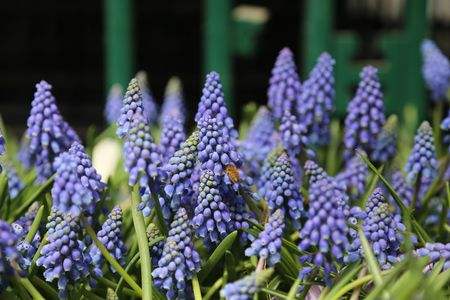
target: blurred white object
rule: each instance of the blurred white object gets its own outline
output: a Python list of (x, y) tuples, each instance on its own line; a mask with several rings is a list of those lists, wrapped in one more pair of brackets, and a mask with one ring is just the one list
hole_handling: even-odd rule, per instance
[(323, 286), (317, 285), (312, 285), (309, 290), (305, 298), (305, 300), (318, 300), (320, 297), (321, 293), (324, 288)]
[(107, 182), (110, 176), (116, 171), (117, 165), (120, 160), (121, 154), (121, 146), (119, 142), (111, 138), (103, 138), (100, 142), (96, 144), (93, 150), (92, 156), (93, 166), (102, 177), (102, 181)]

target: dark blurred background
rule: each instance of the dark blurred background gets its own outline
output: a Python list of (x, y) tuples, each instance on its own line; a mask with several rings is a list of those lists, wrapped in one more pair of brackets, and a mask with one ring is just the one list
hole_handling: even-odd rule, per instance
[[(410, 101), (415, 105), (425, 107), (425, 91), (420, 87), (411, 97), (403, 93), (404, 88), (412, 83), (406, 80), (401, 87), (394, 87), (393, 79), (402, 76), (402, 66), (411, 64), (406, 60), (396, 64), (404, 56), (418, 62), (411, 67), (416, 76), (412, 80), (420, 80), (419, 43), (424, 36), (434, 38), (445, 53), (450, 53), (449, 25), (450, 17), (450, 1), (400, 0), (375, 0), (243, 1), (215, 0), (193, 1), (180, 0), (152, 1), (137, 0), (71, 1), (50, 0), (35, 2), (18, 0), (3, 2), (0, 11), (0, 112), (6, 124), (18, 134), (24, 130), (36, 82), (43, 78), (53, 85), (55, 97), (65, 118), (82, 134), (91, 123), (99, 127), (104, 126), (103, 109), (108, 86), (117, 80), (124, 84), (140, 69), (148, 71), (150, 87), (158, 102), (161, 103), (166, 82), (173, 75), (179, 76), (183, 82), (185, 98), (191, 115), (198, 102), (205, 72), (216, 66), (223, 73), (228, 100), (233, 103), (238, 119), (243, 105), (251, 101), (265, 104), (267, 84), (276, 55), (282, 47), (289, 46), (296, 55), (303, 81), (320, 51), (329, 51), (337, 58), (336, 75), (342, 88), (338, 91), (338, 113), (342, 113), (356, 81), (359, 68), (366, 63), (373, 63), (381, 68), (382, 77), (387, 86), (386, 96), (395, 100), (387, 107), (394, 112), (400, 111), (399, 105)], [(119, 48), (125, 46), (126, 66), (117, 66), (107, 58), (111, 53), (115, 38)], [(125, 34), (113, 26), (125, 26)], [(398, 95), (405, 95), (402, 100), (397, 101)]]

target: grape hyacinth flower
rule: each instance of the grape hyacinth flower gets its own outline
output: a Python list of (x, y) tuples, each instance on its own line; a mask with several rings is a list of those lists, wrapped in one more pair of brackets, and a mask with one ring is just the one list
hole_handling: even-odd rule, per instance
[(15, 274), (19, 269), (19, 265), (20, 255), (16, 247), (18, 241), (18, 237), (14, 232), (12, 226), (5, 221), (0, 220), (0, 286), (2, 285), (1, 280), (7, 276), (11, 276)]
[(20, 146), (19, 150), (17, 154), (17, 158), (20, 162), (23, 167), (23, 168), (27, 170), (31, 168), (32, 164), (30, 148), (30, 141), (28, 137), (27, 137), (25, 132), (21, 139)]
[(94, 193), (92, 189), (85, 187), (82, 181), (79, 177), (78, 171), (80, 166), (78, 158), (73, 153), (65, 152), (56, 158), (54, 163), (56, 171), (55, 180), (51, 191), (54, 207), (64, 213), (70, 213), (74, 216), (77, 216), (84, 212), (88, 213), (90, 215), (94, 214), (95, 205), (100, 199), (99, 195)]
[(229, 283), (225, 285), (222, 289), (220, 293), (221, 297), (223, 297), (227, 300), (249, 300), (253, 299), (253, 295), (259, 292), (269, 278), (273, 271), (272, 269), (268, 269), (261, 271), (256, 271), (234, 282)]
[(293, 54), (289, 48), (285, 47), (280, 52), (277, 58), (274, 66), (271, 72), (271, 77), (269, 81), (269, 86), (267, 94), (268, 98), (268, 106), (272, 113), (276, 121), (280, 121), (285, 110), (291, 111), (295, 109), (299, 100), (301, 89), (301, 84), (294, 59)]
[(273, 149), (267, 156), (264, 161), (261, 170), (261, 175), (257, 183), (259, 191), (259, 195), (264, 198), (267, 198), (269, 192), (271, 188), (271, 179), (270, 181), (271, 176), (274, 171), (273, 167), (276, 161), (280, 155), (284, 153), (283, 147), (279, 146)]
[[(443, 142), (448, 146), (450, 146), (450, 110), (449, 109), (447, 117), (443, 120), (440, 126), (441, 126), (441, 130), (443, 131)], [(450, 147), (449, 147), (448, 151), (450, 152)]]
[(229, 225), (231, 221), (230, 212), (227, 204), (221, 195), (218, 186), (219, 184), (214, 176), (213, 172), (209, 170), (203, 170), (201, 174), (197, 204), (194, 210), (194, 215), (192, 222), (198, 236), (201, 237), (206, 246), (211, 248), (212, 246), (217, 244), (231, 231)]
[[(164, 242), (165, 241), (159, 241), (150, 248), (151, 254), (152, 264), (153, 266), (157, 266), (157, 264), (163, 252)], [(147, 236), (149, 243), (151, 243), (156, 239), (162, 237), (163, 237), (160, 232), (159, 230), (154, 223), (150, 223), (147, 228), (146, 231)]]
[(309, 184), (310, 186), (319, 181), (323, 179), (331, 180), (330, 176), (326, 173), (324, 169), (321, 167), (315, 162), (311, 160), (307, 160), (309, 161), (306, 161), (304, 167), (305, 175), (309, 177)]
[(298, 229), (300, 226), (300, 219), (303, 213), (303, 199), (300, 193), (300, 183), (296, 178), (289, 158), (286, 153), (282, 153), (275, 162), (272, 168), (273, 168), (270, 178), (271, 185), (267, 195), (268, 205), (271, 212), (273, 212), (280, 208), (284, 210), (286, 218), (291, 222), (294, 227)]
[(194, 247), (192, 239), (192, 231), (189, 222), (189, 218), (186, 209), (179, 208), (170, 227), (167, 239), (165, 243), (162, 255), (158, 262), (158, 267), (153, 270), (152, 275), (154, 279), (155, 286), (161, 290), (165, 290), (166, 298), (171, 299), (178, 298), (182, 299), (186, 298), (189, 293), (188, 287), (186, 283), (200, 268), (200, 257)]
[(414, 140), (414, 145), (407, 162), (405, 166), (405, 171), (407, 174), (407, 182), (413, 186), (417, 187), (417, 193), (420, 198), (424, 195), (437, 175), (438, 164), (436, 156), (433, 134), (432, 128), (428, 122), (424, 121), (420, 126)]
[[(101, 243), (105, 246), (108, 251), (119, 263), (122, 267), (126, 264), (125, 255), (127, 250), (123, 240), (121, 231), (122, 223), (122, 210), (119, 206), (115, 206), (112, 210), (103, 224), (100, 231), (98, 231), (97, 236)], [(94, 268), (94, 273), (97, 278), (103, 276), (102, 268), (104, 263), (104, 258), (98, 247), (93, 244), (89, 250), (89, 254), (91, 257)], [(115, 269), (111, 267), (111, 272), (116, 273)]]
[[(400, 248), (403, 238), (403, 231), (405, 230), (405, 226), (399, 221), (399, 216), (394, 215), (390, 210), (389, 204), (386, 201), (381, 188), (376, 188), (368, 200), (365, 208), (367, 216), (363, 222), (363, 227), (364, 233), (382, 269), (385, 270), (391, 268), (393, 263), (397, 262), (401, 253)], [(352, 261), (357, 258), (362, 256), (362, 251), (360, 239), (358, 238), (353, 241), (350, 249), (349, 260)]]
[[(161, 162), (161, 156), (158, 148), (154, 141), (150, 131), (150, 127), (142, 115), (135, 116), (130, 128), (124, 144), (123, 152), (125, 160), (125, 167), (129, 175), (129, 185), (132, 186), (138, 183), (142, 186), (152, 185), (159, 174), (159, 169)], [(152, 193), (154, 187), (150, 186)]]
[[(334, 269), (333, 261), (342, 262), (345, 254), (350, 245), (349, 240), (350, 232), (347, 224), (347, 220), (350, 216), (350, 212), (346, 204), (346, 196), (333, 180), (329, 176), (312, 183), (309, 188), (309, 208), (307, 213), (308, 219), (300, 232), (300, 242), (299, 247), (300, 251), (311, 251), (316, 248), (318, 250), (300, 257), (301, 262), (309, 262), (324, 269), (324, 278), (327, 285), (331, 284), (330, 274)], [(313, 269), (309, 267), (304, 267), (298, 276), (302, 279), (306, 278)]]
[(344, 170), (336, 176), (336, 180), (339, 185), (345, 186), (348, 193), (354, 199), (356, 199), (364, 194), (366, 182), (369, 174), (367, 166), (361, 159), (359, 156), (355, 156), (347, 162)]
[(252, 121), (245, 140), (240, 145), (240, 151), (242, 155), (244, 168), (246, 172), (250, 177), (255, 178), (259, 177), (262, 165), (267, 155), (268, 155), (275, 145), (274, 136), (274, 122), (271, 113), (265, 106), (261, 106)]
[(283, 113), (279, 129), (281, 136), (281, 140), (284, 147), (292, 159), (296, 158), (303, 149), (307, 143), (306, 132), (306, 127), (301, 123), (300, 123), (298, 118), (295, 114), (291, 114), (290, 110), (285, 110)]
[(424, 248), (420, 248), (415, 251), (418, 256), (423, 257), (428, 257), (429, 263), (434, 265), (436, 263), (440, 260), (444, 260), (444, 264), (442, 270), (443, 272), (450, 269), (450, 243), (442, 244), (444, 243), (426, 243)]
[(215, 119), (222, 122), (221, 126), (223, 130), (222, 134), (230, 137), (229, 139), (232, 144), (232, 147), (236, 147), (236, 140), (238, 137), (238, 133), (234, 126), (233, 120), (229, 115), (226, 106), (219, 74), (213, 71), (206, 75), (206, 80), (202, 91), (202, 95), (198, 106), (198, 110), (195, 116), (195, 120), (199, 129), (203, 119), (208, 118)]
[(35, 164), (37, 172), (37, 180), (40, 184), (50, 177), (56, 170), (52, 165), (55, 158), (60, 154), (68, 149), (74, 141), (80, 141), (74, 130), (64, 121), (56, 105), (55, 99), (51, 92), (52, 86), (44, 81), (40, 81), (36, 86), (36, 90), (32, 104), (30, 115), (27, 121), (28, 128), (26, 134), (30, 141), (29, 148), (31, 159)]
[[(404, 176), (401, 171), (397, 171), (392, 174), (391, 179), (391, 183), (393, 188), (397, 193), (400, 198), (405, 205), (405, 206), (409, 207), (411, 204), (413, 200), (413, 194), (414, 192), (412, 186), (409, 185), (406, 181)], [(397, 208), (397, 206), (394, 199), (390, 195), (390, 202), (394, 204)]]
[(45, 270), (43, 274), (46, 280), (50, 282), (58, 278), (59, 298), (67, 298), (67, 288), (68, 284), (75, 284), (89, 275), (89, 270), (88, 266), (90, 262), (90, 258), (87, 253), (85, 244), (79, 239), (80, 225), (80, 219), (69, 213), (65, 214), (58, 211), (54, 208), (48, 219), (46, 227), (48, 232), (47, 243), (41, 250), (41, 256), (36, 260), (36, 265), (44, 267)]
[(149, 124), (154, 124), (157, 122), (158, 114), (158, 108), (151, 91), (149, 87), (147, 75), (146, 71), (140, 71), (136, 74), (136, 78), (140, 87), (142, 99), (142, 103), (144, 111), (144, 116), (146, 117)]
[(122, 93), (122, 89), (120, 85), (118, 84), (114, 84), (111, 88), (108, 95), (105, 106), (104, 112), (104, 116), (108, 124), (112, 124), (116, 122), (119, 118), (121, 114), (122, 102), (123, 97)]
[(160, 115), (163, 116), (170, 115), (175, 112), (178, 116), (183, 124), (185, 123), (186, 115), (187, 114), (186, 109), (184, 105), (183, 93), (180, 79), (177, 77), (172, 77), (169, 81), (166, 86), (164, 102), (163, 102)]
[(394, 158), (397, 152), (397, 130), (398, 120), (396, 115), (391, 115), (387, 120), (385, 124), (376, 141), (374, 151), (373, 149), (372, 157), (374, 161), (382, 164), (387, 162)]
[(163, 162), (167, 162), (172, 156), (180, 147), (186, 137), (184, 126), (182, 119), (179, 113), (172, 111), (167, 114), (162, 116), (161, 132), (160, 141), (160, 151), (162, 155)]
[(172, 198), (175, 196), (180, 198), (191, 195), (193, 191), (190, 179), (195, 167), (197, 160), (197, 148), (199, 141), (199, 132), (195, 130), (173, 155), (163, 167), (168, 179), (164, 189), (165, 193)]
[(437, 102), (445, 99), (447, 93), (450, 86), (450, 63), (448, 59), (441, 51), (435, 43), (431, 40), (425, 39), (422, 43), (421, 49), (422, 53), (423, 59), (422, 73), (426, 84), (428, 88), (431, 92), (432, 100)]
[(284, 217), (284, 213), (282, 209), (277, 209), (274, 213), (269, 216), (269, 220), (265, 225), (264, 229), (252, 243), (250, 247), (245, 250), (245, 256), (251, 256), (255, 255), (261, 258), (266, 259), (268, 266), (273, 266), (281, 260), (280, 250), (281, 251), (283, 231), (285, 226)]
[(76, 142), (69, 148), (69, 153), (75, 156), (77, 163), (77, 171), (78, 177), (85, 188), (91, 191), (96, 202), (100, 200), (100, 193), (106, 188), (106, 184), (101, 181), (101, 176), (97, 172), (93, 166), (91, 158), (87, 155), (83, 146), (80, 143)]
[(345, 120), (344, 143), (345, 146), (344, 157), (347, 160), (353, 157), (357, 148), (364, 150), (371, 158), (373, 153), (378, 136), (385, 122), (383, 95), (378, 77), (378, 70), (372, 66), (365, 66), (360, 74), (360, 81), (355, 95), (348, 105), (347, 110), (347, 115)]
[(130, 82), (127, 88), (123, 101), (122, 106), (120, 111), (121, 113), (117, 121), (117, 127), (116, 133), (120, 138), (124, 138), (128, 133), (132, 126), (132, 124), (136, 118), (140, 118), (140, 116), (145, 116), (142, 98), (141, 91), (137, 79), (133, 78)]
[(334, 85), (333, 67), (335, 62), (329, 53), (324, 52), (319, 57), (315, 66), (311, 72), (308, 79), (303, 84), (297, 108), (302, 125), (303, 123), (306, 127), (308, 140), (310, 144), (319, 146), (328, 144), (330, 139), (330, 127), (331, 114), (334, 108), (333, 103), (335, 94)]
[(18, 176), (17, 172), (13, 166), (9, 164), (6, 168), (7, 175), (8, 181), (8, 189), (10, 198), (16, 198), (19, 193), (24, 187), (23, 183), (19, 176)]
[(198, 158), (202, 166), (202, 168), (212, 170), (216, 176), (224, 176), (224, 170), (230, 165), (237, 167), (241, 166), (241, 161), (240, 156), (236, 148), (229, 131), (224, 121), (224, 117), (211, 118), (208, 114), (200, 120), (201, 121), (197, 124), (199, 131)]

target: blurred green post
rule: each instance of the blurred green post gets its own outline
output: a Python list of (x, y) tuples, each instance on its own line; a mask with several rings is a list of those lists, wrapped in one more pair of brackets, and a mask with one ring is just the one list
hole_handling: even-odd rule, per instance
[(213, 70), (219, 72), (223, 88), (226, 102), (231, 115), (235, 115), (235, 111), (234, 98), (232, 92), (232, 43), (231, 1), (229, 0), (204, 0), (204, 27), (203, 31), (204, 35), (203, 39), (204, 45), (204, 74), (208, 73)]
[(304, 6), (304, 16), (305, 20), (303, 33), (304, 35), (303, 39), (300, 39), (301, 43), (299, 49), (303, 49), (304, 53), (304, 76), (306, 77), (309, 71), (314, 67), (316, 60), (322, 52), (326, 51), (331, 52), (332, 40), (331, 31), (332, 31), (333, 9), (332, 0), (306, 0)]
[(133, 27), (133, 0), (104, 0), (104, 47), (106, 88), (108, 89), (115, 83), (120, 83), (122, 87), (126, 87), (131, 78), (134, 66), (134, 50)]

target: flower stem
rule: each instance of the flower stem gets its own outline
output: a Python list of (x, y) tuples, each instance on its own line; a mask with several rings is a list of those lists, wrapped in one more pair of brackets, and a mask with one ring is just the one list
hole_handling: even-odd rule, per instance
[(44, 205), (41, 205), (37, 212), (29, 231), (26, 236), (25, 240), (29, 243), (31, 243), (36, 234), (38, 230), (42, 219), (44, 214)]
[(146, 233), (145, 224), (143, 216), (138, 210), (139, 198), (139, 189), (138, 185), (134, 185), (132, 192), (131, 201), (131, 206), (132, 216), (137, 238), (141, 262), (141, 267), (142, 299), (145, 300), (152, 300), (152, 289), (151, 266), (150, 253), (148, 245), (148, 241)]
[(34, 286), (30, 281), (28, 278), (19, 278), (18, 280), (26, 289), (32, 297), (34, 299), (40, 300), (44, 300), (45, 299)]
[(202, 300), (201, 289), (200, 291), (200, 286), (197, 275), (195, 273), (192, 279), (192, 283), (194, 295), (194, 299), (197, 300)]
[(86, 224), (85, 225), (86, 231), (102, 254), (103, 256), (120, 275), (124, 277), (124, 279), (138, 294), (142, 294), (142, 290), (139, 286), (131, 277), (121, 266), (117, 260), (113, 258), (106, 248), (97, 237), (94, 231), (90, 225)]

